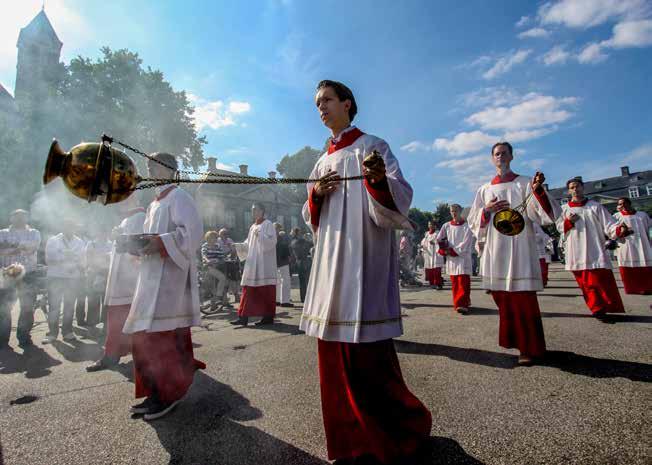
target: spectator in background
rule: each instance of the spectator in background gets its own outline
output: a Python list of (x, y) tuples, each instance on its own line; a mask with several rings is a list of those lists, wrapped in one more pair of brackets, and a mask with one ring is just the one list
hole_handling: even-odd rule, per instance
[(300, 228), (294, 228), (292, 232), (292, 239), (290, 243), (290, 248), (297, 272), (299, 278), (300, 292), (300, 296), (301, 302), (304, 302), (308, 282), (310, 274), (310, 270), (312, 263), (310, 255), (310, 251), (312, 247), (312, 243), (305, 239), (303, 232)]
[(294, 307), (291, 303), (291, 286), (290, 263), (291, 258), (290, 245), (290, 240), (284, 230), (282, 225), (278, 223), (274, 223), (277, 236), (276, 248), (277, 266), (276, 302), (276, 304), (282, 307)]
[(48, 297), (49, 303), (48, 322), (49, 330), (42, 343), (49, 344), (56, 340), (59, 332), (59, 317), (63, 306), (63, 316), (62, 329), (64, 341), (71, 342), (77, 340), (72, 330), (72, 324), (74, 312), (74, 304), (79, 283), (83, 275), (85, 242), (74, 234), (74, 224), (68, 220), (64, 220), (62, 226), (62, 233), (52, 237), (47, 241), (45, 254), (46, 258), (48, 285)]
[[(114, 244), (109, 240), (107, 233), (99, 230), (94, 239), (90, 240), (87, 244), (85, 249), (86, 271), (86, 279), (88, 299), (88, 309), (84, 319), (88, 327), (94, 328), (100, 321), (105, 322), (105, 316), (102, 311), (102, 318), (100, 318), (100, 311), (104, 298), (110, 265), (111, 253)], [(79, 316), (84, 314), (83, 304), (79, 309)]]
[(18, 209), (10, 214), (10, 227), (0, 230), (0, 270), (16, 263), (23, 265), (26, 273), (22, 281), (18, 283), (16, 289), (8, 289), (4, 291), (8, 311), (4, 315), (0, 314), (0, 319), (5, 318), (0, 326), (9, 330), (0, 330), (0, 346), (7, 345), (11, 328), (11, 309), (18, 297), (20, 304), (20, 313), (17, 326), (17, 338), (20, 347), (27, 347), (33, 345), (30, 334), (34, 321), (33, 310), (36, 293), (34, 283), (37, 260), (37, 253), (41, 240), (40, 232), (28, 226), (28, 211)]

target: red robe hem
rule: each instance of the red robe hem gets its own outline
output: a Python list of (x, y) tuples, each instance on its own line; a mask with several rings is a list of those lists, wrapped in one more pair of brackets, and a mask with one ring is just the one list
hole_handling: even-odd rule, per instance
[(515, 348), (519, 350), (523, 356), (540, 357), (546, 353), (545, 338), (537, 296), (535, 291), (508, 292), (504, 291), (492, 291), (491, 294), (499, 310), (499, 346), (510, 349)]
[(620, 274), (623, 282), (624, 288), (626, 294), (635, 294), (648, 295), (652, 294), (652, 266), (645, 267), (619, 267)]
[(275, 317), (276, 313), (276, 285), (266, 285), (264, 286), (243, 286), (238, 312), (238, 316), (243, 317)]
[(132, 334), (135, 387), (135, 397), (140, 398), (155, 395), (164, 403), (170, 403), (181, 399), (187, 392), (193, 381), (194, 373), (197, 369), (206, 369), (206, 364), (194, 358), (190, 328), (185, 327), (170, 331), (154, 332), (143, 331)]
[(442, 270), (440, 266), (436, 268), (425, 268), (425, 278), (427, 282), (431, 285), (439, 286), (443, 285)]
[(455, 309), (462, 308), (467, 308), (471, 306), (470, 293), (470, 275), (465, 274), (461, 275), (450, 275), (452, 289), (453, 305)]
[(539, 260), (541, 271), (542, 276), (543, 286), (546, 287), (548, 282), (548, 273), (549, 269), (548, 264), (545, 258), (540, 258)]
[(625, 313), (623, 304), (612, 270), (604, 268), (597, 269), (577, 270), (572, 271), (579, 286), (582, 291), (586, 304), (593, 314), (598, 313)]
[(318, 352), (322, 408), (329, 460), (348, 459), (370, 454), (382, 463), (389, 463), (413, 453), (429, 438), (432, 422), (431, 414), (418, 398), (411, 393), (403, 379), (393, 340), (389, 339), (370, 343), (347, 343), (318, 340)]
[(122, 333), (122, 331), (130, 310), (131, 304), (123, 305), (107, 306), (106, 310), (107, 320), (107, 331), (105, 343), (105, 355), (109, 357), (117, 359), (130, 353), (131, 351), (132, 340), (131, 335)]

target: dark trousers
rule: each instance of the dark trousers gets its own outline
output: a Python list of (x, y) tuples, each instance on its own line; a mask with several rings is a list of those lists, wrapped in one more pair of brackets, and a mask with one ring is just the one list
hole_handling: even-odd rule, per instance
[(17, 327), (17, 338), (19, 342), (27, 342), (30, 338), (30, 333), (34, 323), (34, 305), (36, 294), (34, 288), (28, 283), (27, 279), (17, 284), (16, 288), (0, 290), (0, 346), (7, 344), (10, 336), (12, 320), (11, 311), (18, 298), (21, 305)]
[(48, 315), (49, 335), (57, 337), (59, 330), (59, 319), (63, 306), (63, 315), (62, 330), (64, 335), (72, 333), (72, 327), (74, 312), (74, 306), (77, 295), (78, 289), (76, 285), (78, 279), (58, 278), (48, 278), (48, 294), (49, 308)]
[(300, 294), (300, 298), (301, 302), (305, 302), (305, 297), (308, 283), (309, 279), (311, 266), (311, 262), (309, 261), (301, 261), (297, 263), (297, 269), (299, 280)]

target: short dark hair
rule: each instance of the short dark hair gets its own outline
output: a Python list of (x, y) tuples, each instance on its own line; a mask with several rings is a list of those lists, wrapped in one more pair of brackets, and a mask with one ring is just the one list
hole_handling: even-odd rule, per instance
[(510, 155), (513, 155), (513, 148), (511, 144), (509, 142), (505, 141), (495, 143), (492, 147), (491, 152), (492, 156), (496, 147), (501, 146), (505, 146), (509, 149)]
[(580, 184), (583, 186), (584, 185), (583, 181), (581, 177), (573, 177), (566, 182), (566, 188), (569, 188), (570, 184), (573, 182)]
[(627, 197), (621, 197), (617, 199), (619, 200), (617, 201), (623, 200), (623, 202), (630, 206), (632, 205), (631, 199)]
[(161, 152), (157, 152), (150, 155), (150, 158), (160, 162), (167, 167), (175, 171), (178, 170), (178, 164), (177, 160), (175, 156), (169, 153)]
[(356, 101), (354, 96), (351, 90), (344, 84), (340, 82), (331, 80), (323, 80), (318, 83), (316, 91), (318, 91), (323, 88), (329, 87), (333, 89), (340, 101), (349, 100), (351, 101), (351, 106), (349, 109), (349, 115), (350, 121), (353, 121), (356, 115), (358, 110)]
[(260, 210), (264, 213), (266, 212), (265, 206), (263, 204), (256, 202), (255, 201), (252, 205), (252, 209), (253, 208)]

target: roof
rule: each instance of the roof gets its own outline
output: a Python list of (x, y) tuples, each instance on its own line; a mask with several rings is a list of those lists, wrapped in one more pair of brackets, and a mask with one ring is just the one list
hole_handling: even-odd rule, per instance
[(20, 46), (22, 42), (38, 42), (42, 44), (53, 44), (60, 49), (63, 44), (58, 37), (44, 10), (41, 10), (32, 20), (29, 24), (20, 30), (17, 45)]
[[(619, 197), (618, 192), (627, 191), (631, 185), (637, 185), (652, 183), (652, 170), (645, 170), (647, 171), (633, 172), (626, 176), (619, 176), (594, 180), (583, 180), (584, 184), (584, 194), (587, 196), (594, 196), (599, 194), (605, 197)], [(565, 187), (550, 189), (549, 194), (558, 199), (567, 196), (567, 188)]]

